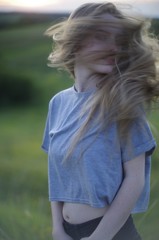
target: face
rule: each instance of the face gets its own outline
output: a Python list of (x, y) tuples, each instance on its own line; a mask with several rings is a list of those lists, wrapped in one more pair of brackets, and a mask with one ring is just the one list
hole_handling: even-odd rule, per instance
[[(119, 40), (122, 35), (122, 28), (108, 27), (101, 27), (94, 31), (96, 32), (91, 35), (84, 40), (79, 52), (78, 53), (78, 59), (86, 65), (89, 70), (90, 70), (97, 73), (106, 74), (112, 72), (112, 71), (115, 66), (118, 59), (117, 55), (118, 53), (121, 49), (121, 47), (118, 40)], [(109, 14), (104, 14), (103, 18), (110, 21), (115, 19), (116, 21), (116, 18)], [(86, 58), (89, 56), (90, 54), (90, 58)]]

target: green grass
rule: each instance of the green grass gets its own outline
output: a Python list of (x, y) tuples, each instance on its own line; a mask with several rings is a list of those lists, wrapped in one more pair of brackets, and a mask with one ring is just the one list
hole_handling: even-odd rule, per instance
[(60, 73), (53, 69), (47, 67), (47, 58), (51, 50), (51, 39), (46, 38), (43, 34), (45, 30), (50, 25), (48, 24), (41, 24), (33, 25), (1, 31), (0, 44), (1, 67), (0, 71), (6, 72), (14, 75), (27, 76), (34, 84), (37, 89), (36, 104), (14, 109), (9, 107), (5, 108), (1, 108), (0, 129), (1, 134), (0, 145), (1, 160), (0, 167), (0, 240), (39, 240), (52, 239), (51, 234), (52, 229), (51, 224), (51, 220), (50, 205), (48, 199), (47, 170), (47, 157), (40, 148), (43, 134), (49, 99), (58, 91), (71, 85), (72, 83), (66, 74)]
[(0, 121), (1, 125), (0, 129), (1, 133), (0, 150), (1, 153), (0, 176), (0, 239), (10, 239), (14, 240), (27, 239), (51, 239), (51, 222), (50, 209), (48, 200), (47, 183), (47, 158), (40, 148), (44, 123), (44, 112), (38, 111), (31, 109), (13, 110), (1, 112), (1, 119)]
[(12, 29), (4, 30), (0, 32), (0, 53), (1, 67), (0, 72), (5, 71), (8, 73), (21, 76), (21, 78), (26, 77), (32, 80), (39, 93), (36, 97), (37, 97), (37, 103), (43, 104), (44, 103), (46, 104), (49, 99), (57, 92), (64, 87), (65, 88), (72, 84), (72, 79), (71, 82), (69, 76), (62, 72), (56, 70), (47, 66), (48, 61), (47, 59), (52, 49), (52, 39), (45, 36), (44, 35), (45, 30), (50, 27), (50, 23), (40, 24), (26, 26)]
[[(151, 182), (151, 191), (149, 207), (147, 212), (140, 214), (136, 214), (134, 218), (137, 226), (144, 240), (158, 240), (159, 236), (158, 220), (159, 218), (158, 211), (159, 213), (159, 193), (158, 189), (159, 181), (159, 176), (158, 172), (159, 166), (159, 149), (157, 148), (152, 157), (152, 161)], [(159, 116), (159, 112), (157, 111), (153, 111), (149, 117), (151, 127), (155, 138), (157, 142), (158, 145), (159, 143), (159, 120), (158, 122)]]
[[(32, 106), (25, 106), (25, 108), (13, 108), (1, 109), (0, 126), (0, 151), (1, 155), (0, 166), (0, 240), (47, 240), (51, 239), (51, 220), (50, 205), (48, 199), (47, 172), (47, 155), (40, 149), (47, 111), (47, 104), (52, 95), (64, 88), (69, 87), (72, 83), (66, 75), (58, 72), (46, 66), (46, 60), (51, 48), (51, 41), (42, 35), (49, 24), (41, 24), (37, 25), (14, 29), (1, 31), (0, 46), (0, 50), (1, 62), (5, 70), (22, 75), (27, 76), (32, 80), (39, 91), (37, 95), (37, 104)], [(144, 240), (158, 240), (159, 234), (158, 221), (159, 201), (159, 193), (158, 189), (159, 181), (159, 173), (158, 175), (159, 164), (158, 149), (153, 156), (152, 163), (151, 199), (149, 209), (146, 213), (135, 215), (135, 221), (140, 232)], [(154, 112), (150, 118), (153, 125), (159, 130), (159, 112)], [(154, 129), (158, 144), (159, 143), (158, 134)]]

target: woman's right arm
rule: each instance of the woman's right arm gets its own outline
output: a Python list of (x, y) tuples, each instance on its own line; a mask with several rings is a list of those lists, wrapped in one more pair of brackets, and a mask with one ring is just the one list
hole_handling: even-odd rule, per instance
[(56, 240), (73, 240), (72, 238), (65, 233), (63, 226), (63, 214), (62, 216), (63, 203), (61, 202), (51, 202), (52, 221), (53, 223), (53, 233), (52, 231), (53, 239)]

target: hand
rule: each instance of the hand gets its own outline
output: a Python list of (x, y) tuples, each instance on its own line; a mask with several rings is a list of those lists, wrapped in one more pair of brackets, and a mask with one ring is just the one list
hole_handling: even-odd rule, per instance
[(88, 237), (84, 237), (84, 238), (79, 239), (81, 240), (90, 240), (90, 238)]
[(55, 232), (53, 231), (52, 237), (53, 235), (53, 240), (73, 240), (69, 235), (62, 231), (60, 232)]

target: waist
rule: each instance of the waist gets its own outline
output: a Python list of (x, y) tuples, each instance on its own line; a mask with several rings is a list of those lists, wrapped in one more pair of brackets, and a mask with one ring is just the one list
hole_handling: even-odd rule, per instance
[(64, 202), (63, 206), (63, 210), (62, 212), (64, 220), (72, 224), (79, 224), (96, 218), (103, 217), (107, 210), (109, 206), (108, 206), (101, 208), (95, 208), (90, 206), (86, 204), (71, 203), (65, 202)]
[[(73, 239), (79, 239), (83, 238), (88, 237), (93, 233), (102, 219), (102, 217), (99, 217), (83, 223), (79, 224), (71, 224), (64, 220), (63, 224), (65, 232)], [(120, 239), (125, 240), (123, 239), (136, 240), (141, 240), (141, 238), (139, 234), (136, 229), (135, 225), (134, 225), (132, 216), (130, 215), (125, 223), (122, 227), (113, 238), (112, 240)]]

